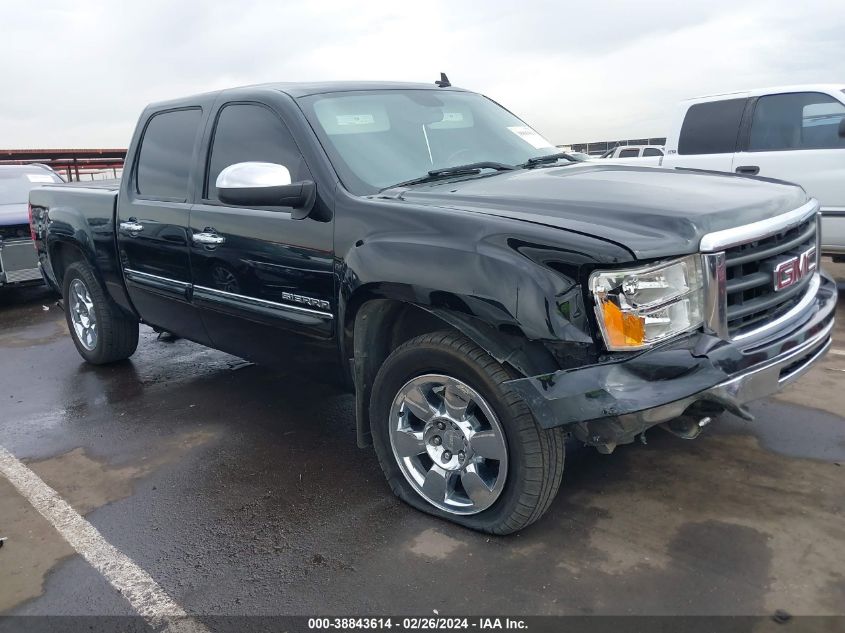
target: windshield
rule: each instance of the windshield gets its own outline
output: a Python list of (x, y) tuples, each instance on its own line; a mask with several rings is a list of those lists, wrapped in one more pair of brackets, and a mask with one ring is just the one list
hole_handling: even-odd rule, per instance
[(556, 147), (515, 116), (494, 102), (478, 94), (435, 89), (423, 90), (391, 90), (333, 93), (304, 97), (299, 101), (346, 188), (359, 195), (370, 194), (399, 183), (426, 176), (427, 172), (481, 161), (509, 165), (521, 164), (534, 157), (545, 156), (558, 151)]
[(7, 170), (0, 168), (0, 205), (21, 204), (27, 204), (30, 190), (38, 186), (49, 183), (60, 182), (59, 178), (52, 175), (45, 171), (25, 171), (18, 168), (11, 168)]

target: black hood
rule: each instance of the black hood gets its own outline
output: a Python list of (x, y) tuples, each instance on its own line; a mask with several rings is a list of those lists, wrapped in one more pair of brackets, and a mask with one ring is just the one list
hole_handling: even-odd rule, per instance
[(697, 252), (702, 235), (765, 219), (797, 208), (809, 199), (801, 187), (780, 182), (743, 177), (727, 174), (617, 165), (582, 164), (506, 172), (488, 177), (418, 186), (403, 191), (400, 198), (414, 204), (431, 205), (507, 217), (565, 229), (609, 240), (625, 247), (640, 259), (659, 258)]

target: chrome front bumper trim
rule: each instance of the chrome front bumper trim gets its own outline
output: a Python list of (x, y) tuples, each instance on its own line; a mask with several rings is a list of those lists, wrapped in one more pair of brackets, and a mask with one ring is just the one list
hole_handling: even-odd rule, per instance
[(670, 421), (680, 416), (693, 404), (700, 401), (709, 401), (725, 405), (727, 409), (746, 417), (747, 413), (740, 410), (741, 405), (770, 396), (796, 380), (810, 369), (828, 350), (832, 343), (831, 333), (835, 322), (832, 318), (824, 329), (800, 345), (777, 357), (748, 369), (711, 388), (680, 400), (634, 413), (619, 416), (625, 423), (638, 424), (646, 427)]
[[(807, 341), (786, 353), (758, 366), (754, 366), (745, 372), (709, 390), (729, 395), (739, 403), (744, 403), (759, 399), (775, 393), (804, 374), (828, 350), (832, 343), (831, 333), (835, 323), (833, 318), (824, 329)], [(788, 373), (782, 374), (785, 369), (789, 369)], [(800, 361), (800, 365), (791, 366)]]

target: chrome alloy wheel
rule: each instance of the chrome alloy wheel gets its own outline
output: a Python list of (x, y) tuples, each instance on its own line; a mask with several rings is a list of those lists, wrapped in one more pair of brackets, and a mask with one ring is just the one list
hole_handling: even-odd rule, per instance
[(400, 389), (391, 406), (389, 435), (393, 453), (402, 472), (413, 488), (432, 505), (452, 514), (468, 515), (478, 513), (490, 507), (501, 494), (506, 480), (508, 465), (507, 444), (501, 424), (490, 406), (479, 393), (461, 381), (445, 375), (427, 374), (410, 380)]
[(96, 315), (93, 302), (86, 286), (82, 280), (78, 278), (72, 281), (69, 288), (69, 307), (72, 324), (78, 340), (86, 350), (91, 351), (96, 347), (98, 337)]

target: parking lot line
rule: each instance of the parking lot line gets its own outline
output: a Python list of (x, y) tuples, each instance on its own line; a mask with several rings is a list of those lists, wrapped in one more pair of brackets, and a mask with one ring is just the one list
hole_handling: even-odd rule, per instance
[(152, 577), (127, 556), (105, 540), (98, 530), (79, 514), (36, 474), (6, 449), (0, 445), (0, 471), (40, 514), (45, 517), (69, 544), (128, 600), (134, 610), (152, 626), (173, 633), (209, 633), (206, 628), (187, 614), (162, 588)]
[(845, 356), (845, 350), (833, 349), (831, 349), (830, 352), (832, 355)]

